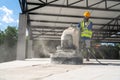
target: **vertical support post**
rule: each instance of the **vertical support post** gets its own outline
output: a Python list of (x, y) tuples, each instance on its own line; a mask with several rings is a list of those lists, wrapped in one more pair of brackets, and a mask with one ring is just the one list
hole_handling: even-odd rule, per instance
[(67, 7), (69, 4), (68, 0), (66, 0)]
[(105, 7), (107, 10), (107, 0), (105, 0)]
[(33, 58), (34, 57), (33, 44), (33, 40), (28, 39), (27, 50), (27, 58)]
[(28, 26), (27, 27), (28, 33), (27, 46), (27, 58), (34, 58), (34, 53), (33, 46), (33, 42), (32, 38), (33, 40), (32, 35), (30, 24), (28, 21)]
[(17, 57), (16, 55), (17, 60), (24, 60), (26, 56), (26, 31), (27, 23), (27, 19), (26, 14), (20, 14), (19, 17), (19, 22), (18, 35), (17, 49)]
[(46, 0), (46, 5), (48, 1), (49, 0)]
[(86, 0), (86, 7), (88, 7), (88, 0)]

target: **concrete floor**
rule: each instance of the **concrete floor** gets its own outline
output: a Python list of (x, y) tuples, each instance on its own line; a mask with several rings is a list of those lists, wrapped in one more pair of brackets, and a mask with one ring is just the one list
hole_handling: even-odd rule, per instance
[(120, 60), (99, 60), (103, 63), (110, 63), (108, 64), (100, 65), (93, 59), (90, 60), (90, 62), (86, 62), (84, 59), (84, 64), (82, 65), (64, 65), (52, 64), (51, 65), (49, 58), (44, 59), (29, 59), (22, 61), (14, 61), (2, 63), (0, 63), (0, 80), (120, 80)]

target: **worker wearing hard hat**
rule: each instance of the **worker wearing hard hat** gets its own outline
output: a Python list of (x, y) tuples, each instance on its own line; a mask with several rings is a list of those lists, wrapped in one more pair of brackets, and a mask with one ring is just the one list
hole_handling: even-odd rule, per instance
[[(89, 51), (87, 49), (90, 48), (91, 45), (90, 43), (91, 43), (91, 38), (92, 38), (92, 26), (93, 25), (92, 22), (89, 19), (90, 18), (90, 12), (89, 11), (85, 11), (83, 15), (84, 15), (84, 19), (79, 23), (78, 27), (79, 27), (81, 32), (80, 32), (81, 39), (83, 44), (84, 43), (84, 46), (85, 48), (84, 49), (85, 51), (87, 51), (86, 53), (86, 60), (89, 61)], [(86, 50), (85, 49), (86, 49)]]

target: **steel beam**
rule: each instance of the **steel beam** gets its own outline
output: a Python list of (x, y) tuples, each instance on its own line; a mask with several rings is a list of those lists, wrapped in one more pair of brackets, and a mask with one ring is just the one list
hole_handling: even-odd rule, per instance
[[(88, 0), (86, 0), (86, 7), (80, 6), (70, 6), (73, 5), (82, 1), (84, 0), (79, 0), (69, 4), (69, 0), (67, 0), (66, 4), (67, 2), (68, 4), (67, 5), (63, 5), (51, 4), (52, 3), (56, 2), (57, 1), (61, 1), (59, 0), (54, 0), (50, 2), (49, 2), (46, 0), (46, 2), (45, 2), (41, 0), (38, 0), (43, 3), (38, 3), (26, 2), (26, 0), (19, 0), (19, 3), (21, 7), (22, 12), (25, 13), (32, 11), (45, 6), (57, 7), (70, 8), (83, 9), (95, 10), (108, 11), (120, 11), (120, 9), (109, 9), (109, 8), (119, 5), (120, 3), (114, 4), (112, 5), (114, 6), (109, 6), (108, 8), (107, 3), (107, 1), (120, 2), (119, 0), (102, 0), (105, 1), (105, 6), (107, 7), (103, 8), (90, 8), (90, 7), (101, 3), (102, 1), (96, 3), (91, 5), (89, 5)], [(26, 9), (27, 3), (29, 5), (35, 5), (38, 6), (31, 9), (27, 10)]]
[(100, 32), (120, 32), (120, 30), (116, 30), (118, 29), (114, 30), (110, 29), (112, 30), (108, 29), (93, 29), (93, 31)]
[(27, 9), (26, 4), (26, 0), (19, 0), (19, 2), (21, 9), (22, 13), (23, 13), (27, 10), (26, 7)]
[(118, 4), (115, 4), (111, 6), (107, 7), (109, 9), (118, 5), (120, 5), (120, 3), (116, 3)]
[[(43, 13), (30, 12), (27, 14), (32, 15), (37, 15), (50, 16), (55, 16), (62, 17), (66, 17), (79, 18), (83, 18), (83, 16), (76, 15), (72, 15), (60, 14), (55, 14)], [(109, 20), (114, 18), (106, 17), (98, 17), (92, 16), (89, 18), (94, 19), (100, 19)], [(118, 20), (120, 20), (119, 18)]]
[[(120, 18), (120, 15), (118, 15), (118, 16), (114, 18), (102, 27), (99, 29), (102, 29), (109, 26), (110, 28), (110, 23), (111, 23), (116, 20), (117, 22)], [(118, 23), (117, 26), (120, 26)]]
[[(58, 0), (52, 0), (54, 1), (49, 1), (51, 2), (40, 4), (42, 3), (37, 3), (40, 5), (37, 5), (37, 7), (32, 8), (28, 10), (26, 10), (26, 13), (32, 11), (46, 6), (57, 1), (60, 1)], [(27, 4), (29, 3), (28, 1)]]
[(23, 6), (21, 5), (23, 5), (21, 0), (19, 0), (20, 7), (22, 12), (23, 12)]
[[(70, 6), (57, 4), (50, 4), (45, 6), (53, 7), (57, 7), (68, 8), (79, 9), (92, 10), (105, 11), (111, 11), (116, 12), (120, 12), (120, 9), (112, 9), (100, 8), (95, 8), (93, 7), (89, 8), (91, 7), (78, 6)], [(40, 3), (35, 3), (27, 2), (28, 5), (40, 5)], [(42, 5), (42, 4), (41, 3), (41, 5)]]
[[(78, 24), (78, 22), (72, 22), (60, 21), (54, 21), (42, 20), (31, 20), (33, 19), (29, 20), (32, 22), (36, 22), (49, 23), (55, 23), (68, 24)], [(102, 26), (107, 24), (94, 23), (93, 24), (93, 25), (97, 25)], [(120, 25), (108, 24), (110, 26), (118, 26)]]
[(43, 0), (39, 0), (41, 3), (46, 4)]
[(120, 2), (120, 0), (106, 0), (108, 1), (119, 2)]
[(57, 34), (51, 33), (53, 34), (48, 33), (50, 34), (46, 33), (41, 33), (37, 34), (33, 33), (33, 35), (45, 36), (61, 36), (61, 34)]
[(60, 30), (62, 31), (58, 30), (53, 31), (55, 30), (31, 30), (34, 32), (41, 32), (39, 33), (43, 32), (48, 33), (46, 32), (55, 33), (62, 33), (64, 31)]
[(44, 37), (34, 37), (34, 40), (61, 40), (60, 37), (51, 37), (48, 36)]
[(47, 37), (45, 38), (60, 38), (61, 35), (48, 34), (42, 35), (44, 34), (40, 35), (42, 34), (33, 34), (33, 38), (43, 37), (43, 38)]
[(67, 0), (67, 4), (68, 2), (67, 6), (69, 6), (73, 5), (82, 1), (85, 1), (83, 0), (79, 0), (72, 3), (68, 3), (70, 2)]
[(65, 29), (69, 27), (66, 27), (62, 26), (64, 27), (56, 26), (43, 26), (37, 25), (39, 26), (32, 26), (30, 27), (34, 29), (35, 28), (49, 29)]
[(105, 1), (103, 0), (100, 1), (94, 4), (87, 6), (90, 7), (91, 7), (101, 3)]

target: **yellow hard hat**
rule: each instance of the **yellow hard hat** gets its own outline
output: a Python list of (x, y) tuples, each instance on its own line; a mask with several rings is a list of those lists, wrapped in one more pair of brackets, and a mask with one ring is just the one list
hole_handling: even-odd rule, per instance
[(90, 16), (90, 12), (89, 11), (85, 11), (84, 13), (84, 17), (89, 18)]

